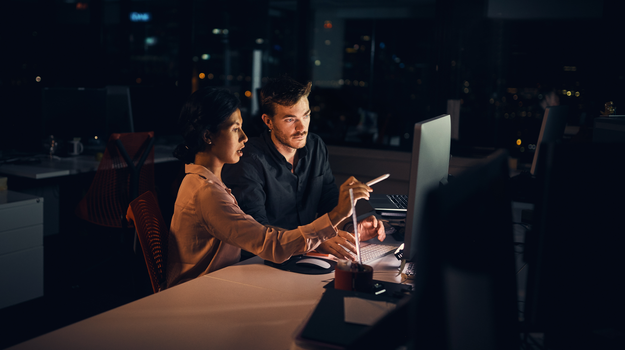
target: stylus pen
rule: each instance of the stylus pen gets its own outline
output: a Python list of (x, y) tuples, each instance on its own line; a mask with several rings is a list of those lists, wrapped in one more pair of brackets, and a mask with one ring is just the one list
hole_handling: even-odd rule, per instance
[(390, 174), (385, 174), (383, 175), (378, 177), (366, 183), (367, 186), (371, 186), (375, 184), (384, 180), (390, 176)]
[(357, 224), (357, 219), (353, 193), (353, 189), (349, 189), (350, 198), (351, 202), (352, 210), (352, 219), (354, 227), (354, 232), (355, 244), (357, 256), (357, 261), (360, 267), (362, 266), (362, 261), (360, 251), (360, 245), (359, 234)]

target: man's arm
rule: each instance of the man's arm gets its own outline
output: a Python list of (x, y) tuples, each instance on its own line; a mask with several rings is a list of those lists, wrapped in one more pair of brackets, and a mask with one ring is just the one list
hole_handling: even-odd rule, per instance
[(253, 217), (255, 220), (264, 225), (269, 225), (265, 207), (266, 197), (264, 189), (265, 181), (264, 174), (257, 160), (252, 157), (242, 157), (238, 163), (224, 166), (222, 173), (222, 178), (224, 182), (231, 190), (240, 208), (247, 214)]

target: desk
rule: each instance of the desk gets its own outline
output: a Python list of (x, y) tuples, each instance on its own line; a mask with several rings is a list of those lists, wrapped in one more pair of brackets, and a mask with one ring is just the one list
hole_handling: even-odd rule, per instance
[[(92, 172), (96, 171), (99, 165), (99, 161), (92, 155), (81, 155), (81, 156), (54, 158), (43, 156), (39, 163), (19, 164), (10, 164), (0, 165), (0, 173), (8, 175), (38, 180), (41, 179), (53, 178)], [(154, 163), (156, 164), (169, 162), (178, 160), (171, 154), (175, 146), (159, 145), (155, 145), (154, 154)]]
[[(316, 306), (323, 292), (323, 286), (335, 277), (333, 273), (318, 275), (305, 275), (283, 271), (264, 265), (258, 256), (217, 271), (63, 328), (14, 346), (9, 349), (117, 349), (121, 348), (138, 349), (197, 349), (201, 348), (220, 349), (299, 349), (294, 340), (297, 333)], [(401, 263), (391, 255), (373, 262), (374, 279), (391, 282), (399, 282), (400, 277), (395, 276)]]
[[(59, 233), (63, 227), (72, 225), (63, 225), (61, 217), (61, 207), (66, 208), (73, 217), (73, 210), (82, 196), (81, 186), (88, 188), (99, 165), (99, 161), (92, 155), (85, 155), (70, 157), (50, 158), (43, 155), (39, 163), (15, 164), (8, 164), (0, 165), (0, 174), (9, 175), (8, 185), (10, 189), (44, 198), (45, 202), (44, 211), (44, 235), (50, 235)], [(175, 146), (163, 144), (154, 144), (154, 165), (164, 165), (168, 163), (175, 163), (179, 161), (171, 154)], [(155, 177), (162, 175), (169, 180), (173, 175), (155, 171)]]

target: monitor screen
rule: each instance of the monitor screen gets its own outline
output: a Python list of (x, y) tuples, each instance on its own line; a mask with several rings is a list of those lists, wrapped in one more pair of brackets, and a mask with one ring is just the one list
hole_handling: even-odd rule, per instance
[(542, 143), (558, 141), (563, 137), (569, 112), (569, 106), (553, 106), (547, 108), (545, 111), (542, 122), (530, 172), (532, 175), (536, 175), (537, 162), (539, 155), (540, 148)]
[(417, 238), (427, 193), (431, 190), (447, 182), (449, 167), (451, 140), (451, 115), (445, 114), (414, 124), (414, 132), (410, 174), (410, 179), (405, 229), (403, 258), (411, 262), (416, 250)]
[(107, 90), (103, 88), (43, 88), (42, 94), (42, 138), (52, 135), (56, 138), (62, 140), (70, 140), (76, 137), (85, 138), (99, 136), (106, 140), (106, 108)]

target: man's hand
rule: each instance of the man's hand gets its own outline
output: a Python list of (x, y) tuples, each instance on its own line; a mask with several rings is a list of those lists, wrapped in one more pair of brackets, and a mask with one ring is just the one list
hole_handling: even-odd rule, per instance
[[(317, 252), (325, 254), (330, 254), (340, 259), (355, 260), (356, 249), (354, 245), (355, 241), (354, 236), (346, 231), (338, 230), (338, 235), (320, 244), (316, 249)], [(346, 251), (343, 247), (347, 248), (350, 252)]]
[[(340, 186), (338, 202), (337, 206), (328, 213), (328, 216), (334, 227), (335, 227), (345, 219), (352, 214), (352, 207), (358, 199), (369, 199), (369, 194), (373, 190), (365, 184), (358, 181), (355, 177), (351, 176)], [(351, 200), (349, 190), (353, 191), (354, 204)]]
[[(360, 241), (366, 241), (375, 237), (377, 237), (382, 242), (386, 237), (385, 229), (382, 221), (377, 219), (375, 216), (372, 215), (358, 222), (358, 230)], [(352, 227), (349, 231), (353, 231)]]

